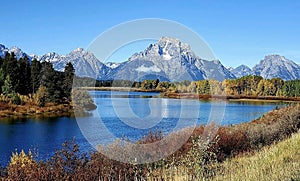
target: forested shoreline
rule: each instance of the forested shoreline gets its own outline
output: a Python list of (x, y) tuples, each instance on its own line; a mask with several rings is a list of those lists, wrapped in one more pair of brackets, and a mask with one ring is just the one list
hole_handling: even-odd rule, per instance
[(26, 57), (17, 60), (16, 56), (12, 53), (7, 53), (3, 60), (0, 56), (0, 93), (7, 98), (9, 98), (16, 104), (21, 104), (20, 95), (36, 95), (38, 100), (36, 100), (38, 104), (43, 104), (48, 102), (59, 103), (66, 101), (70, 101), (71, 97), (71, 92), (73, 80), (74, 75), (75, 71), (71, 63), (67, 63), (65, 67), (64, 72), (61, 72), (54, 70), (53, 65), (49, 62), (40, 62), (35, 59), (31, 61)]
[(91, 78), (81, 78), (80, 81), (82, 87), (87, 87), (86, 89), (94, 90), (123, 91), (121, 90), (134, 91), (154, 91), (166, 93), (165, 95), (180, 95), (189, 94), (190, 96), (194, 94), (197, 95), (201, 95), (200, 98), (210, 97), (208, 95), (215, 97), (222, 96), (227, 96), (233, 98), (246, 98), (253, 99), (261, 97), (261, 98), (265, 97), (268, 99), (284, 99), (291, 98), (300, 97), (300, 80), (291, 80), (285, 81), (280, 78), (267, 79), (263, 79), (263, 77), (255, 75), (250, 75), (235, 79), (226, 79), (222, 81), (212, 80), (213, 79), (205, 80), (192, 81), (172, 82), (160, 82), (158, 79), (154, 80), (145, 80), (140, 82), (136, 81), (124, 80), (95, 80)]
[(51, 63), (47, 62), (40, 62), (35, 59), (29, 61), (28, 57), (17, 59), (14, 53), (7, 53), (4, 58), (0, 58), (0, 117), (4, 118), (7, 117), (21, 117), (44, 116), (48, 117), (55, 116), (70, 115), (74, 108), (70, 104), (73, 79), (75, 72), (72, 63), (67, 63), (63, 72), (56, 71)]

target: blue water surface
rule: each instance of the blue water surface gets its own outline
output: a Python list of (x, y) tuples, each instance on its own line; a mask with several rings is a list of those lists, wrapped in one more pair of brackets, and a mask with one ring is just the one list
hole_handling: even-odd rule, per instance
[[(126, 138), (130, 140), (137, 140), (151, 131), (161, 131), (165, 134), (189, 126), (205, 124), (209, 121), (215, 121), (221, 125), (237, 124), (243, 122), (247, 122), (256, 119), (277, 106), (281, 106), (281, 103), (247, 102), (208, 101), (190, 100), (161, 98), (158, 93), (148, 92), (94, 91), (89, 92), (93, 97), (98, 109), (91, 112), (92, 116), (80, 119), (78, 123), (75, 118), (64, 117), (44, 119), (33, 119), (5, 120), (0, 122), (0, 165), (6, 165), (9, 161), (12, 151), (29, 150), (37, 150), (38, 155), (38, 159), (46, 159), (52, 156), (56, 150), (61, 148), (61, 144), (66, 140), (70, 140), (74, 139), (79, 145), (81, 151), (86, 152), (94, 150), (93, 146), (86, 140), (85, 136), (94, 137), (95, 144), (102, 144), (109, 143), (116, 138)], [(107, 131), (114, 137), (100, 137), (101, 133)], [(84, 134), (80, 131), (84, 129)]]

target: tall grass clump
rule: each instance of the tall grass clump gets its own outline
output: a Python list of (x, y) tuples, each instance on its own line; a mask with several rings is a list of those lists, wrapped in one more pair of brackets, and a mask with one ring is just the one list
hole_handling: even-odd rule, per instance
[(212, 142), (208, 139), (202, 137), (203, 136), (191, 137), (192, 143), (192, 147), (184, 154), (180, 155), (172, 154), (169, 158), (162, 160), (158, 162), (152, 163), (151, 171), (148, 175), (147, 179), (150, 180), (199, 180), (211, 178), (215, 175), (215, 172), (217, 168), (217, 163), (216, 154), (212, 150), (212, 148), (215, 143), (216, 142)]
[(258, 151), (253, 154), (248, 154), (231, 159), (226, 160), (225, 162), (221, 164), (221, 168), (218, 172), (214, 180), (226, 180), (237, 181), (241, 180), (254, 181), (270, 181), (268, 180), (277, 181), (293, 181), (300, 180), (300, 131), (287, 139), (276, 144), (273, 144), (270, 146), (265, 147)]

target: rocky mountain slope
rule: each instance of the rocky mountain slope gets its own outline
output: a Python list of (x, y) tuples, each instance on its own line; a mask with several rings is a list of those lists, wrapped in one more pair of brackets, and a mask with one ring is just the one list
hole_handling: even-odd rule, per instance
[(279, 55), (274, 54), (272, 55), (268, 55), (251, 69), (248, 66), (244, 65), (239, 66), (230, 70), (236, 77), (241, 77), (247, 75), (257, 75), (261, 76), (266, 79), (279, 78), (283, 79), (284, 80), (289, 80), (300, 79), (300, 65), (284, 57)]
[(287, 80), (300, 79), (300, 66), (294, 62), (290, 60), (289, 60), (283, 56), (277, 55), (268, 55), (256, 65), (252, 69), (254, 73), (268, 79), (273, 78), (279, 77), (283, 79), (283, 80)]
[(9, 49), (3, 45), (1, 43), (0, 46), (0, 57), (3, 58), (4, 58), (7, 53), (14, 53), (16, 58), (18, 59), (26, 57), (28, 57), (29, 61), (33, 60), (32, 59), (32, 57), (28, 55), (19, 48), (15, 46), (14, 46)]
[(75, 73), (80, 76), (85, 77), (91, 77), (101, 79), (106, 79), (106, 76), (111, 69), (104, 64), (99, 60), (91, 53), (82, 49), (83, 48), (77, 48), (68, 54), (64, 56), (61, 56), (56, 53), (48, 53), (40, 57), (39, 59), (42, 63), (44, 61), (51, 62), (53, 65), (54, 69), (55, 69), (59, 71), (63, 71), (65, 66), (68, 62), (72, 63), (75, 69)]
[(238, 78), (248, 75), (254, 75), (254, 73), (248, 66), (244, 65), (241, 65), (235, 68), (232, 68), (230, 71)]

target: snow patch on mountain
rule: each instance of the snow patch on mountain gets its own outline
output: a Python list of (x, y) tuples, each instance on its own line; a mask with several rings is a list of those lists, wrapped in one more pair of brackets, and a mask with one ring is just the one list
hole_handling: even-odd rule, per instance
[(62, 61), (62, 56), (61, 56), (58, 54), (54, 52), (50, 52), (52, 53), (48, 53), (44, 55), (39, 58), (40, 62), (49, 62), (54, 64), (59, 62)]
[(156, 65), (148, 67), (146, 67), (143, 65), (135, 69), (136, 71), (141, 72), (161, 72), (161, 68), (160, 70)]
[(118, 67), (121, 63), (113, 62), (106, 62), (105, 65), (110, 68), (113, 69)]
[(163, 55), (163, 59), (166, 60), (171, 60), (172, 58), (172, 56), (170, 54), (166, 53), (164, 54)]

